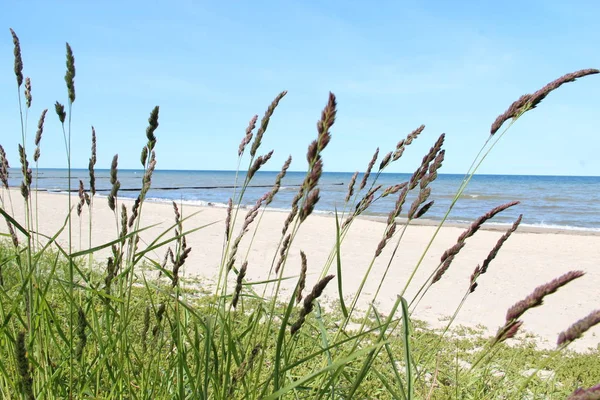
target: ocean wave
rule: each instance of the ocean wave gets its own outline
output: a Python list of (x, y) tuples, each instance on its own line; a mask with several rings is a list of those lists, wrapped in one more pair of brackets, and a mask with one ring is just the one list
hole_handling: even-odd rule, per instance
[[(536, 228), (554, 230), (564, 230), (584, 232), (600, 232), (600, 228), (588, 227), (575, 226), (569, 225), (551, 224), (541, 222), (537, 223), (521, 223), (520, 226), (530, 228)], [(491, 222), (487, 222), (487, 224), (497, 226), (504, 226), (508, 227), (512, 225), (512, 223)]]
[[(165, 203), (172, 204), (173, 200), (178, 204), (206, 207), (225, 208), (229, 207), (227, 203), (215, 202), (200, 200), (178, 200), (168, 199), (162, 198), (150, 197), (145, 200), (158, 203)], [(246, 208), (243, 205), (242, 208)]]

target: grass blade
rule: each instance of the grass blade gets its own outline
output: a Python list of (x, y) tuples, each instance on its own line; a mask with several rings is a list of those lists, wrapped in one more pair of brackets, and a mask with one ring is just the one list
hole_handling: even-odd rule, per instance
[(340, 307), (345, 319), (349, 318), (348, 317), (348, 312), (344, 300), (343, 295), (342, 274), (341, 263), (340, 240), (341, 236), (339, 220), (337, 211), (337, 209), (335, 213), (336, 219), (336, 254), (337, 274), (338, 290), (340, 305)]
[(401, 306), (403, 317), (402, 319), (403, 327), (402, 331), (404, 340), (404, 352), (405, 360), (407, 395), (407, 399), (412, 400), (414, 393), (414, 389), (412, 369), (412, 360), (410, 340), (410, 330), (411, 330), (409, 317), (408, 304), (404, 297), (401, 297)]

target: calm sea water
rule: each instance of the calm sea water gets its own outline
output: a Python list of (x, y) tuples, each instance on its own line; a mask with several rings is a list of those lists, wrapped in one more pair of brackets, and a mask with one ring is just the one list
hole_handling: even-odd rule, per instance
[[(509, 201), (518, 200), (521, 204), (497, 216), (493, 222), (503, 224), (512, 223), (519, 214), (524, 214), (523, 223), (532, 226), (593, 230), (600, 230), (600, 177), (485, 175), (476, 175), (450, 214), (449, 221), (458, 222), (469, 222), (496, 206)], [(153, 178), (153, 188), (148, 195), (149, 199), (157, 201), (177, 200), (192, 204), (224, 206), (233, 192), (236, 177), (236, 173), (231, 171), (155, 171)], [(352, 173), (324, 173), (320, 182), (321, 199), (316, 209), (321, 212), (331, 212), (342, 207)], [(443, 217), (464, 176), (449, 174), (441, 174), (432, 185), (431, 199), (435, 200), (435, 204), (426, 215), (427, 219), (439, 220)], [(305, 176), (304, 172), (289, 172), (283, 181), (281, 190), (270, 207), (278, 209), (288, 209), (292, 199)], [(67, 187), (67, 171), (59, 169), (45, 169), (40, 171), (38, 184), (40, 189), (52, 192), (64, 192)], [(271, 187), (278, 172), (258, 172), (245, 196), (245, 203), (250, 206)], [(141, 186), (143, 171), (119, 170), (121, 186), (120, 197), (136, 197)], [(386, 215), (393, 207), (396, 197), (392, 195), (375, 203), (370, 210), (371, 215)], [(98, 195), (106, 195), (110, 189), (109, 170), (97, 170)], [(377, 181), (385, 187), (406, 181), (411, 174), (382, 174)], [(77, 189), (79, 179), (83, 180), (85, 187), (89, 187), (88, 170), (73, 170), (72, 175), (72, 188)], [(18, 170), (12, 170), (10, 185), (19, 186), (21, 177)]]

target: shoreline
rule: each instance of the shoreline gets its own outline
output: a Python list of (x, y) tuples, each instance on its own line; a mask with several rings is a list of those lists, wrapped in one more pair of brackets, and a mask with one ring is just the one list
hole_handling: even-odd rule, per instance
[[(489, 271), (478, 279), (479, 286), (469, 297), (452, 326), (485, 326), (487, 334), (493, 334), (503, 323), (508, 308), (531, 293), (535, 288), (571, 270), (582, 270), (587, 274), (546, 298), (543, 305), (528, 312), (523, 318), (523, 331), (539, 335), (539, 347), (552, 347), (559, 333), (597, 308), (600, 300), (600, 236), (544, 229), (524, 229), (520, 227), (505, 244), (491, 264)], [(441, 255), (454, 244), (466, 225), (444, 224), (430, 244), (431, 238), (437, 228), (437, 223), (410, 224), (399, 243), (396, 235), (373, 262), (374, 253), (384, 233), (384, 224), (370, 217), (355, 218), (341, 245), (341, 256), (344, 300), (349, 304), (367, 269), (371, 274), (365, 283), (357, 308), (364, 309), (374, 300), (379, 312), (386, 314), (404, 287), (418, 262), (422, 262), (404, 296), (410, 303), (423, 283), (439, 265)], [(414, 311), (413, 318), (428, 323), (432, 329), (442, 328), (447, 317), (452, 315), (469, 287), (469, 281), (474, 268), (484, 260), (505, 229), (499, 226), (487, 226), (470, 238), (441, 280), (433, 285)], [(184, 223), (184, 232), (200, 226), (208, 226), (186, 236), (192, 251), (183, 269), (185, 278), (198, 277), (202, 283), (214, 281), (221, 260), (226, 208), (184, 204), (180, 210), (184, 217), (199, 212)], [(335, 245), (335, 217), (316, 213), (307, 218), (293, 241), (285, 267), (284, 276), (293, 278), (282, 281), (283, 297), (295, 287), (300, 266), (300, 251), (304, 251), (308, 259), (307, 291), (315, 284)], [(269, 279), (269, 271), (274, 258), (277, 262), (281, 229), (288, 212), (268, 210), (258, 216), (240, 243), (238, 259), (248, 261), (247, 280), (252, 283)], [(40, 233), (52, 234), (65, 222), (67, 196), (56, 193), (38, 192)], [(169, 202), (147, 202), (143, 205), (141, 226), (158, 225), (141, 233), (140, 249), (174, 223), (173, 209)], [(114, 213), (109, 209), (105, 198), (95, 197), (93, 213), (92, 247), (109, 242), (117, 236)], [(88, 209), (85, 205), (80, 219), (73, 210), (73, 242), (76, 250), (88, 248)], [(595, 327), (568, 348), (582, 352), (600, 343), (600, 327)], [(24, 222), (23, 203), (20, 191), (10, 190), (17, 221)], [(337, 282), (331, 282), (323, 294), (324, 303), (339, 299)], [(239, 233), (247, 210), (240, 209), (232, 233), (234, 239)], [(165, 247), (151, 252), (149, 258), (163, 260)], [(134, 199), (119, 198), (118, 203), (126, 204), (129, 213)], [(109, 251), (96, 253), (95, 260), (100, 263)], [(337, 274), (335, 261), (327, 273)], [(0, 232), (7, 233), (6, 223), (0, 223)], [(61, 244), (65, 243), (66, 231), (58, 238)], [(384, 281), (379, 285), (389, 263), (391, 263)], [(72, 196), (72, 206), (76, 206), (79, 198)], [(83, 229), (79, 237), (79, 223)]]
[[(596, 236), (600, 237), (600, 228), (591, 228), (572, 226), (540, 226), (522, 223), (518, 228), (518, 232), (524, 233), (543, 234), (561, 234), (579, 236)], [(182, 204), (188, 207), (225, 209), (227, 205), (224, 203), (218, 203), (206, 202), (202, 200), (184, 200), (176, 203)], [(513, 223), (503, 223), (487, 222), (480, 229), (486, 231), (505, 232)], [(411, 225), (418, 226), (438, 226), (442, 220), (422, 218), (411, 221)], [(382, 223), (385, 223), (387, 216), (384, 214), (379, 215), (369, 214), (365, 214), (356, 218)], [(448, 227), (465, 229), (471, 224), (466, 222), (458, 222), (447, 219), (444, 223), (442, 227)], [(173, 200), (169, 199), (153, 198), (147, 198), (145, 202), (150, 203), (171, 205)], [(334, 218), (334, 211), (316, 210), (313, 213), (320, 216)], [(68, 192), (60, 191), (52, 191), (44, 189), (37, 192), (51, 195), (59, 195), (66, 196)], [(265, 212), (284, 213), (289, 213), (290, 209), (272, 208), (267, 208)], [(400, 224), (406, 224), (406, 218), (399, 217), (395, 220)], [(131, 197), (119, 197), (119, 200), (134, 201), (135, 199)], [(249, 205), (241, 205), (240, 210), (247, 210), (252, 207)], [(106, 199), (108, 196), (96, 194), (95, 197)], [(11, 192), (18, 192), (18, 188), (11, 187)], [(72, 192), (70, 196), (75, 196), (77, 192)], [(32, 187), (32, 193), (36, 192)]]

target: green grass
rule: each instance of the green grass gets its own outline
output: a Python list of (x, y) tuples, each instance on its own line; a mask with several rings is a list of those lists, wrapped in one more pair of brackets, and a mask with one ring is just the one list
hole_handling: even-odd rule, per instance
[[(536, 350), (533, 340), (523, 339), (510, 346), (501, 343), (492, 363), (478, 371), (468, 371), (468, 363), (472, 363), (489, 341), (481, 329), (456, 327), (442, 339), (440, 332), (430, 328), (424, 323), (413, 320), (412, 355), (419, 368), (415, 381), (415, 398), (425, 398), (433, 386), (432, 399), (454, 398), (458, 386), (462, 399), (501, 398), (518, 398), (514, 394), (526, 377), (526, 372), (537, 367), (550, 355), (550, 351)], [(167, 398), (171, 395), (166, 382), (173, 380), (174, 391), (175, 372), (180, 361), (178, 355), (172, 351), (175, 307), (171, 306), (167, 308), (162, 327), (155, 338), (151, 331), (157, 326), (156, 315), (152, 310), (146, 341), (142, 340), (146, 307), (164, 300), (162, 293), (170, 291), (169, 284), (164, 280), (148, 284), (153, 290), (137, 284), (132, 289), (132, 318), (128, 326), (131, 361), (125, 374), (132, 377), (131, 388), (139, 387), (138, 396), (145, 398)], [(565, 398), (576, 387), (589, 387), (600, 381), (599, 352), (582, 354), (566, 351), (543, 369), (554, 373), (545, 379), (543, 374), (529, 383), (528, 390), (538, 398)], [(80, 397), (108, 398), (113, 384), (109, 375), (100, 366), (103, 353), (102, 346), (94, 345), (100, 342), (108, 343), (108, 338), (96, 337), (111, 332), (92, 325), (86, 329), (88, 340), (78, 366), (87, 366), (76, 377), (74, 382)], [(394, 387), (394, 369), (404, 371), (401, 359), (393, 365), (386, 357), (377, 357), (371, 368), (376, 372), (366, 377), (356, 394), (357, 398), (394, 398), (382, 382)], [(319, 351), (321, 347), (315, 340), (321, 333), (320, 321), (342, 321), (344, 316), (331, 305), (317, 315), (311, 315), (295, 343), (297, 354), (309, 354)], [(4, 241), (0, 247), (0, 258), (5, 268), (1, 309), (6, 310), (18, 294), (20, 278), (16, 275), (15, 260), (4, 263), (13, 257), (10, 243)], [(47, 389), (57, 398), (67, 396), (64, 384), (68, 378), (60, 373), (60, 338), (49, 332), (48, 356), (53, 385)], [(54, 317), (64, 328), (68, 324), (69, 307), (64, 289), (58, 284), (51, 284), (45, 297)], [(252, 312), (263, 305), (261, 301), (246, 299), (243, 308), (234, 313), (230, 321), (230, 335), (241, 338), (252, 323)], [(204, 316), (210, 315), (215, 298), (210, 294), (188, 289), (183, 294), (196, 315)], [(101, 315), (107, 306), (99, 297), (91, 295), (88, 288), (77, 288), (76, 296), (83, 298), (87, 315)], [(337, 382), (340, 392), (351, 385), (353, 376), (359, 372), (362, 363), (355, 361), (348, 364), (345, 369), (346, 376)], [(310, 373), (320, 366), (321, 359), (314, 357), (294, 368), (292, 377), (301, 377)], [(58, 255), (48, 251), (40, 261), (40, 273), (49, 274)], [(392, 354), (403, 354), (403, 338), (399, 333), (388, 338)], [(368, 329), (376, 329), (362, 338), (365, 346), (378, 340), (377, 322), (372, 318)], [(193, 346), (198, 324), (191, 323), (184, 334)], [(273, 345), (263, 348), (264, 359), (271, 363), (275, 357)], [(277, 338), (277, 325), (268, 333), (266, 342), (273, 344)], [(241, 385), (233, 392), (240, 398), (252, 397)], [(310, 385), (297, 388), (298, 397), (308, 397)], [(101, 286), (104, 276), (95, 271), (90, 280)], [(2, 346), (2, 361), (13, 357), (7, 346)], [(271, 371), (263, 369), (258, 380), (267, 380)], [(274, 314), (282, 315), (286, 305), (279, 304)], [(68, 267), (64, 258), (56, 269), (65, 271)], [(203, 283), (192, 280), (184, 285), (192, 287)], [(335, 335), (335, 324), (328, 328), (328, 335)], [(341, 346), (339, 350), (352, 348), (351, 341)], [(425, 363), (421, 362), (434, 352), (435, 358)], [(56, 281), (64, 279), (59, 275), (54, 275)], [(5, 392), (5, 398), (12, 397)]]
[[(428, 329), (413, 312), (421, 296), (429, 291), (482, 223), (512, 204), (489, 211), (467, 229), (424, 283), (413, 281), (430, 246), (415, 265), (392, 309), (383, 314), (372, 305), (360, 310), (359, 303), (377, 304), (378, 291), (367, 299), (362, 289), (367, 280), (383, 283), (408, 226), (428, 210), (432, 184), (444, 162), (444, 134), (438, 138), (408, 181), (385, 189), (378, 185), (378, 177), (420, 137), (421, 127), (379, 159), (377, 152), (366, 169), (371, 179), (355, 183), (342, 210), (336, 211), (336, 241), (324, 266), (310, 266), (321, 277), (316, 286), (304, 288), (303, 277), (292, 277), (286, 270), (289, 250), (319, 200), (319, 182), (323, 167), (322, 151), (329, 145), (337, 112), (335, 95), (330, 94), (317, 125), (317, 136), (307, 149), (308, 169), (282, 231), (272, 233), (279, 242), (266, 282), (253, 282), (245, 278), (247, 256), (254, 243), (250, 235), (250, 248), (240, 248), (241, 240), (261, 226), (262, 217), (290, 163), (285, 164), (272, 189), (249, 210), (239, 208), (254, 174), (269, 161), (271, 151), (260, 155), (262, 139), (278, 106), (287, 93), (279, 93), (260, 121), (253, 117), (239, 149), (238, 184), (232, 194), (217, 277), (209, 284), (182, 274), (191, 248), (186, 236), (212, 225), (189, 227), (175, 203), (173, 224), (155, 237), (138, 240), (147, 227), (141, 223), (145, 200), (160, 149), (157, 140), (159, 106), (151, 111), (140, 159), (143, 169), (142, 188), (132, 209), (119, 202), (118, 155), (112, 159), (109, 204), (115, 219), (114, 240), (92, 248), (95, 227), (91, 216), (85, 225), (74, 210), (87, 207), (90, 214), (103, 204), (94, 202), (95, 135), (90, 162), (90, 183), (80, 191), (80, 202), (65, 209), (64, 225), (57, 232), (38, 232), (40, 211), (33, 207), (31, 189), (38, 174), (29, 169), (27, 131), (31, 101), (29, 88), (22, 104), (23, 77), (20, 42), (13, 32), (22, 139), (20, 158), (22, 174), (21, 197), (4, 184), (9, 172), (3, 155), (0, 159), (0, 211), (7, 225), (6, 241), (0, 243), (0, 397), (8, 399), (118, 398), (131, 399), (276, 399), (398, 398), (403, 399), (565, 398), (578, 387), (591, 387), (600, 381), (597, 354), (571, 354), (563, 346), (553, 351), (539, 351), (527, 341), (508, 347), (505, 342), (519, 325), (518, 319), (509, 320), (492, 339), (473, 329), (453, 327), (453, 316), (444, 330)], [(345, 268), (339, 251), (355, 219), (386, 195), (397, 199), (382, 230), (377, 249), (364, 249), (373, 255), (356, 293), (342, 293)], [(488, 137), (457, 191), (446, 217), (489, 152), (521, 115), (535, 107), (548, 93), (564, 83), (599, 71), (586, 71), (567, 75), (512, 107), (505, 120), (512, 119), (505, 129)], [(67, 107), (57, 102), (54, 108), (63, 128), (67, 164), (70, 170), (71, 116), (75, 107), (75, 58), (67, 44)], [(74, 222), (88, 232), (89, 244), (73, 243)], [(386, 271), (378, 277), (371, 271), (377, 257), (386, 257)], [(13, 218), (15, 201), (24, 201), (24, 221)], [(403, 297), (410, 284), (421, 288), (413, 299)], [(292, 292), (282, 290), (283, 280), (298, 279)], [(334, 293), (337, 301), (321, 304), (323, 292)], [(39, 153), (43, 117), (39, 123), (35, 143)], [(472, 275), (472, 285), (487, 270), (477, 268)], [(524, 311), (541, 304), (542, 296), (533, 299)], [(501, 249), (500, 240), (483, 266)], [(165, 253), (164, 260), (151, 257), (157, 250)], [(391, 257), (379, 251), (385, 247), (392, 248)], [(55, 239), (66, 232), (67, 243)], [(110, 258), (101, 256), (100, 251), (110, 251)], [(546, 296), (556, 290), (547, 285)], [(444, 218), (429, 243), (436, 238)]]

